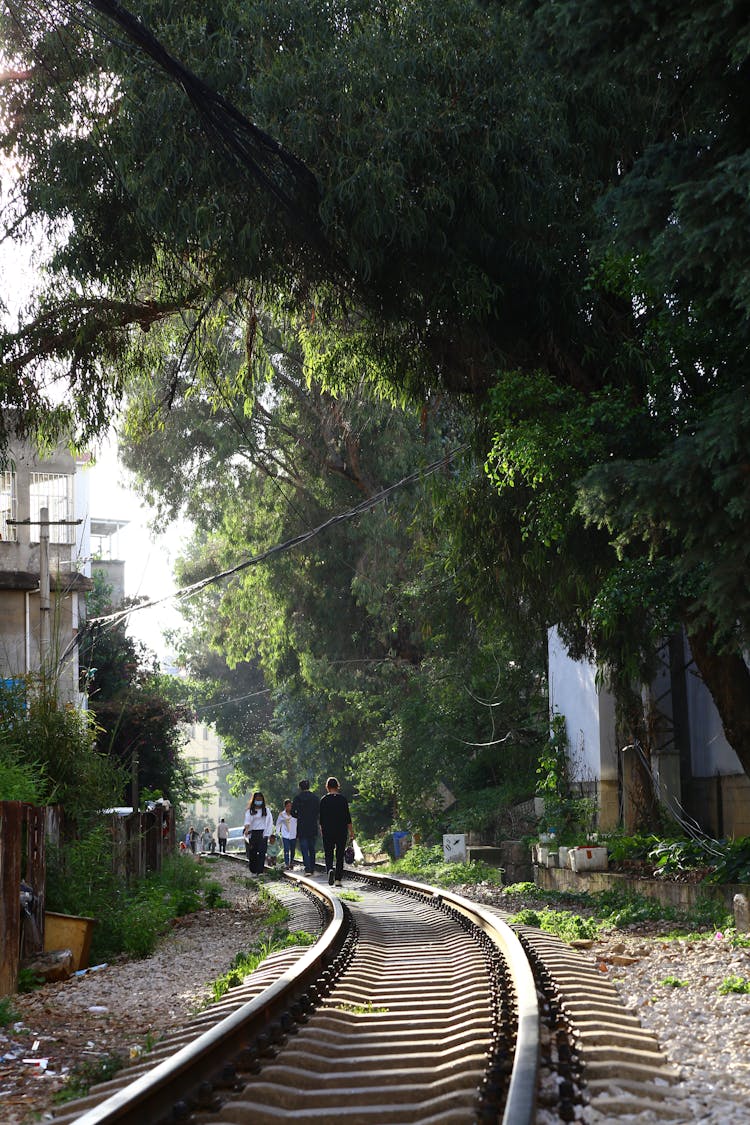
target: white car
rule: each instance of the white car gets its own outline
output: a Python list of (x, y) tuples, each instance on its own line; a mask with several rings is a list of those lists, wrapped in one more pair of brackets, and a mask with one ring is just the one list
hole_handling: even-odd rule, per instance
[(230, 827), (227, 839), (227, 852), (245, 851), (245, 844), (243, 834), (243, 826)]

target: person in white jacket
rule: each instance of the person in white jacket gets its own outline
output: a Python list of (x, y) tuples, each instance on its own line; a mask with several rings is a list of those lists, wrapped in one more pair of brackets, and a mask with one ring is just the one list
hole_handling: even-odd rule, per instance
[(281, 836), (284, 852), (284, 863), (287, 870), (293, 870), (296, 846), (297, 822), (291, 811), (292, 807), (292, 799), (286, 799), (282, 810), (279, 814), (276, 824), (276, 834)]
[(264, 795), (259, 791), (255, 791), (247, 805), (244, 820), (243, 833), (250, 870), (254, 874), (262, 874), (264, 869), (266, 851), (269, 838), (273, 832), (273, 818), (270, 810), (266, 806)]

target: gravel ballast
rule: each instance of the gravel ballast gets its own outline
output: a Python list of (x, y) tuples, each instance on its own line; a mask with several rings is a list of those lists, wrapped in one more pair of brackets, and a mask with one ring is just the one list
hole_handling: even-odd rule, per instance
[[(145, 960), (112, 964), (101, 970), (12, 999), (21, 1019), (11, 1028), (0, 1029), (0, 1120), (5, 1125), (27, 1125), (42, 1118), (72, 1067), (115, 1053), (127, 1058), (188, 1017), (210, 998), (210, 983), (227, 970), (237, 951), (252, 946), (263, 927), (255, 894), (236, 881), (238, 868), (214, 864), (210, 875), (221, 883), (233, 907), (190, 915), (179, 921), (161, 940), (155, 953)], [(651, 925), (613, 932), (580, 949), (616, 987), (625, 1004), (657, 1036), (667, 1058), (680, 1069), (681, 1080), (666, 1097), (663, 1117), (650, 1110), (617, 1116), (617, 1122), (647, 1124), (667, 1121), (716, 1125), (750, 1125), (750, 994), (719, 994), (719, 987), (728, 977), (750, 978), (750, 949), (733, 949), (724, 935), (665, 941)], [(454, 887), (461, 894), (510, 911), (535, 903), (504, 899), (496, 886)], [(581, 1120), (596, 1125), (608, 1120), (586, 1106), (578, 1108)]]

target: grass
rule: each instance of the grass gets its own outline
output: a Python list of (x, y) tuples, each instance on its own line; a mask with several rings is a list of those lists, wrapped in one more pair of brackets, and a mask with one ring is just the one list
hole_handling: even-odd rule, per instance
[[(665, 935), (668, 939), (703, 938), (712, 937), (717, 929), (724, 931), (731, 924), (731, 916), (720, 902), (707, 898), (688, 911), (681, 911), (637, 893), (612, 890), (593, 893), (574, 893), (543, 890), (532, 883), (526, 882), (503, 887), (503, 894), (516, 897), (520, 896), (535, 903), (559, 907), (575, 907), (600, 923), (600, 927), (619, 929), (651, 922), (664, 923)], [(745, 935), (737, 935), (738, 947), (743, 947)]]
[(582, 940), (589, 940), (595, 938), (605, 924), (591, 917), (583, 917), (568, 911), (563, 911), (544, 909), (538, 911), (531, 909), (523, 909), (509, 919), (511, 924), (515, 924), (538, 927), (546, 932), (555, 934), (565, 941)]
[(380, 1013), (386, 1013), (390, 1010), (386, 1007), (373, 1005), (372, 1002), (364, 1002), (360, 1004), (356, 1004), (352, 1002), (342, 1001), (334, 1006), (334, 1010), (360, 1015), (366, 1015)]
[(502, 871), (481, 861), (460, 863), (456, 862), (445, 863), (441, 846), (428, 847), (416, 845), (408, 851), (404, 857), (383, 866), (381, 871), (399, 876), (417, 878), (435, 886), (446, 887), (456, 884), (471, 884), (488, 883), (500, 886), (502, 882)]
[(102, 1055), (97, 1059), (80, 1063), (75, 1066), (67, 1077), (63, 1086), (53, 1094), (53, 1101), (59, 1105), (85, 1096), (93, 1086), (111, 1079), (125, 1065), (125, 1061), (121, 1055), (113, 1053)]
[(289, 933), (281, 933), (277, 930), (261, 938), (248, 950), (238, 953), (232, 962), (228, 971), (212, 983), (212, 998), (216, 1002), (230, 989), (239, 985), (272, 953), (296, 946), (313, 944), (317, 938), (305, 931), (297, 931)]
[(750, 994), (750, 979), (742, 977), (738, 975), (730, 975), (723, 980), (719, 985), (717, 990), (720, 995), (737, 994)]
[(289, 920), (289, 910), (272, 894), (262, 884), (258, 889), (258, 899), (259, 907), (263, 913), (264, 921), (266, 925), (273, 929), (277, 929), (283, 926)]

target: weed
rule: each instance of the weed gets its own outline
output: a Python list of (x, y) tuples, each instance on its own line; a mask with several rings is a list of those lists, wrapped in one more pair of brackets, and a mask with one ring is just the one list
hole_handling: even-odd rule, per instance
[(254, 891), (258, 889), (258, 883), (256, 879), (246, 876), (233, 874), (229, 878), (230, 882), (236, 883), (246, 889)]
[(20, 1019), (20, 1015), (17, 1010), (13, 1007), (12, 998), (5, 996), (0, 998), (0, 1027), (7, 1027)]
[(341, 900), (356, 902), (354, 901), (362, 901), (363, 896), (356, 892), (347, 891), (343, 891), (338, 895)]
[(212, 996), (215, 1001), (219, 1000), (228, 990), (241, 984), (271, 953), (301, 945), (312, 945), (317, 938), (305, 931), (295, 931), (291, 933), (281, 934), (276, 930), (269, 935), (261, 939), (249, 950), (237, 954), (232, 962), (228, 971), (212, 983)]
[(334, 1006), (336, 1010), (359, 1015), (366, 1015), (378, 1013), (386, 1013), (390, 1010), (387, 1007), (374, 1005), (369, 1001), (358, 1004), (346, 1001), (342, 1001)]
[(723, 980), (719, 985), (717, 990), (720, 995), (737, 994), (750, 994), (750, 979), (742, 977), (738, 975), (730, 975)]
[(26, 993), (31, 992), (43, 986), (45, 982), (45, 978), (34, 973), (33, 970), (26, 968), (21, 968), (18, 973), (17, 990), (18, 993)]
[(567, 911), (561, 911), (545, 909), (538, 911), (524, 908), (508, 920), (513, 924), (535, 926), (547, 932), (556, 934), (566, 941), (595, 938), (602, 927), (602, 923), (592, 918), (585, 918)]
[(77, 1064), (71, 1071), (62, 1087), (53, 1094), (53, 1102), (60, 1104), (77, 1099), (86, 1095), (92, 1086), (110, 1080), (124, 1065), (124, 1058), (118, 1054), (105, 1054), (97, 1059)]
[(228, 908), (232, 905), (223, 897), (223, 889), (220, 883), (214, 882), (209, 882), (203, 889), (203, 895), (205, 904), (208, 909), (217, 909)]
[(281, 926), (289, 920), (289, 910), (274, 896), (263, 886), (260, 886), (258, 890), (258, 902), (262, 912), (264, 920), (269, 926), (276, 928)]
[(678, 988), (687, 986), (689, 982), (672, 975), (669, 975), (660, 982), (663, 987)]
[(445, 863), (441, 847), (437, 846), (430, 848), (417, 845), (408, 851), (404, 857), (384, 866), (383, 870), (397, 875), (416, 876), (433, 885), (445, 887), (455, 884), (467, 884), (490, 883), (499, 885), (502, 881), (502, 873), (500, 869), (491, 866), (481, 861)]

